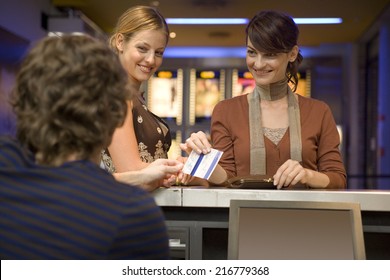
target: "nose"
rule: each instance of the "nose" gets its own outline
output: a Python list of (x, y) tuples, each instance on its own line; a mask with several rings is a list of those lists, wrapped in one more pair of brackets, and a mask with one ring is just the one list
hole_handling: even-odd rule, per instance
[(151, 51), (147, 53), (145, 57), (145, 61), (149, 63), (147, 64), (154, 64), (155, 60), (155, 56), (154, 52)]
[(265, 64), (265, 59), (263, 55), (259, 54), (257, 54), (254, 64), (254, 65), (256, 68), (260, 68), (264, 66)]

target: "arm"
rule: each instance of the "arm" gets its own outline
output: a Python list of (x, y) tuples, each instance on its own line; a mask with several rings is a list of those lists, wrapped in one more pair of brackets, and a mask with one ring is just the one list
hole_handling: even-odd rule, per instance
[[(244, 141), (245, 136), (244, 131), (247, 130), (246, 120), (244, 116), (249, 114), (247, 111), (241, 111), (238, 103), (231, 100), (228, 102), (220, 102), (214, 108), (211, 120), (211, 138), (214, 148), (224, 152), (219, 163), (220, 167), (225, 171), (223, 175), (221, 172), (222, 177), (218, 177), (220, 182), (222, 179), (226, 180), (231, 177), (237, 176), (235, 149), (235, 143)], [(234, 118), (238, 125), (234, 126), (233, 122), (228, 116), (232, 114), (227, 113), (234, 111)], [(238, 127), (242, 130), (239, 132), (240, 136), (233, 135), (234, 127)], [(241, 139), (237, 137), (243, 137)]]
[(183, 165), (182, 163), (176, 160), (158, 159), (145, 168), (141, 170), (118, 173), (113, 174), (116, 179), (121, 182), (140, 186), (144, 189), (148, 191), (152, 191), (157, 188), (164, 185), (168, 186), (173, 183), (176, 179), (176, 174), (182, 169)]
[[(239, 155), (242, 162), (246, 157), (245, 153), (238, 155), (235, 155), (235, 149), (245, 151), (249, 141), (248, 107), (245, 95), (244, 97), (225, 100), (218, 103), (214, 108), (211, 120), (211, 140), (213, 148), (224, 152), (218, 164), (209, 179), (210, 183), (218, 185), (224, 184), (228, 178), (237, 176), (237, 167), (236, 160)], [(188, 153), (193, 149), (198, 149), (198, 153), (202, 152), (204, 148), (212, 147), (203, 132), (199, 132), (192, 134), (185, 144), (182, 144), (181, 148)]]
[(113, 135), (112, 141), (108, 149), (110, 153), (113, 163), (118, 173), (127, 171), (136, 170), (141, 170), (149, 165), (146, 163), (142, 162), (138, 149), (138, 143), (136, 137), (133, 123), (132, 106), (132, 102), (128, 100), (128, 112), (125, 120), (123, 126), (116, 129)]
[(312, 110), (316, 112), (316, 118), (311, 118), (309, 126), (319, 128), (318, 132), (313, 132), (309, 134), (311, 138), (316, 139), (313, 149), (313, 158), (307, 163), (308, 154), (306, 160), (306, 165), (313, 164), (309, 168), (305, 168), (298, 162), (291, 160), (287, 160), (277, 171), (274, 176), (274, 183), (279, 189), (290, 185), (294, 185), (298, 183), (306, 184), (310, 187), (315, 188), (346, 188), (346, 174), (339, 149), (340, 139), (335, 122), (329, 107), (325, 103), (321, 102), (313, 105)]
[(289, 159), (278, 169), (276, 173), (273, 177), (274, 181), (274, 185), (279, 189), (300, 183), (305, 184), (313, 188), (325, 188), (328, 186), (330, 181), (328, 175), (309, 169), (301, 167), (303, 166), (299, 162)]
[(329, 177), (329, 183), (325, 188), (339, 188), (343, 189), (346, 188), (346, 172), (341, 155), (340, 150), (340, 136), (338, 132), (336, 124), (329, 106), (325, 104), (325, 111), (321, 128), (321, 133), (318, 145), (318, 160), (317, 164), (319, 172)]

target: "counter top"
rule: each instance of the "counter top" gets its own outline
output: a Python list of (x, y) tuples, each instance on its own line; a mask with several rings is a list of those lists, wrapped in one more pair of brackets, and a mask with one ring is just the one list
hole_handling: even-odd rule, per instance
[(162, 188), (158, 189), (153, 192), (156, 202), (160, 206), (198, 207), (209, 207), (224, 208), (229, 207), (230, 200), (235, 199), (272, 200), (307, 201), (321, 201), (344, 202), (359, 202), (362, 211), (390, 211), (390, 191), (364, 190), (316, 190), (312, 189), (308, 190), (271, 190), (249, 189), (236, 189), (217, 187), (173, 187), (169, 188)]

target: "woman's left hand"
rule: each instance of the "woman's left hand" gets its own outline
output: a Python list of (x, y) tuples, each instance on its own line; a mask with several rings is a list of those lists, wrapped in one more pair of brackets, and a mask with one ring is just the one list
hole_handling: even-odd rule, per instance
[(285, 163), (281, 165), (273, 177), (274, 181), (274, 185), (279, 189), (300, 183), (305, 184), (307, 181), (307, 170), (297, 161), (289, 159)]

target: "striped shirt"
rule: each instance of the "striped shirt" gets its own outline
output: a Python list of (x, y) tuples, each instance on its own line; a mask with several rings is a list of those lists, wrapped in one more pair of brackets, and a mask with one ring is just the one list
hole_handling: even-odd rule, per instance
[(169, 259), (168, 237), (163, 214), (151, 195), (140, 188), (117, 182), (113, 177), (94, 163), (87, 161), (75, 161), (66, 163), (59, 167), (48, 167), (35, 164), (32, 157), (24, 151), (16, 141), (4, 136), (0, 139), (0, 259), (143, 259)]

